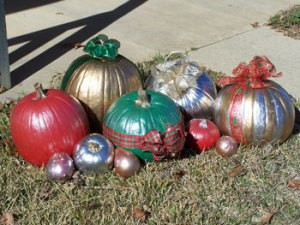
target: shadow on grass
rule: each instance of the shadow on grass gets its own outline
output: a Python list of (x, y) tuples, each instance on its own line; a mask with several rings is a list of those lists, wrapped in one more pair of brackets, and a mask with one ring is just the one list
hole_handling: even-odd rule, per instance
[(294, 127), (292, 133), (292, 134), (296, 134), (300, 133), (300, 112), (298, 108), (296, 106), (295, 108), (295, 120)]

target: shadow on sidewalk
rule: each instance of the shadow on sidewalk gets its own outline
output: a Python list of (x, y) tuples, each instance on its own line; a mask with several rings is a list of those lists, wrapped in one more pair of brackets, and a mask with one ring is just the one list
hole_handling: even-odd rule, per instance
[(141, 5), (148, 0), (131, 0), (111, 11), (88, 17), (68, 23), (23, 35), (8, 40), (8, 46), (29, 42), (8, 55), (11, 64), (24, 57), (31, 52), (39, 48), (46, 43), (50, 41), (68, 30), (82, 27), (82, 28), (58, 43), (50, 48), (46, 49), (40, 54), (11, 72), (11, 78), (12, 86), (17, 84), (63, 55), (74, 48), (75, 43), (82, 42), (94, 36), (107, 26)]
[(25, 10), (42, 6), (44, 5), (56, 3), (63, 0), (55, 0), (57, 1), (49, 0), (22, 0), (24, 1), (16, 0), (6, 0), (5, 3), (5, 8), (6, 14), (9, 14)]

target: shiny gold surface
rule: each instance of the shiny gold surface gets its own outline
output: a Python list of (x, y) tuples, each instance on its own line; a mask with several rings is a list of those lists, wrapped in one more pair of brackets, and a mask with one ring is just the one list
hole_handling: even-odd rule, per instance
[(233, 138), (229, 136), (224, 136), (220, 137), (216, 144), (216, 149), (217, 153), (224, 157), (229, 157), (233, 155), (237, 152), (238, 146), (238, 145), (237, 141)]
[(126, 178), (128, 178), (134, 175), (140, 171), (141, 165), (140, 161), (136, 155), (130, 152), (125, 150), (122, 148), (116, 148), (115, 151), (114, 165), (116, 173), (120, 176)]
[(103, 119), (104, 115), (111, 104), (121, 96), (126, 93), (131, 91), (138, 90), (142, 85), (141, 77), (135, 65), (130, 61), (124, 57), (119, 55), (115, 60), (106, 60), (96, 59), (85, 62), (75, 70), (66, 87), (65, 91), (77, 98), (86, 106), (90, 116), (91, 123), (100, 123), (100, 128), (102, 128)]

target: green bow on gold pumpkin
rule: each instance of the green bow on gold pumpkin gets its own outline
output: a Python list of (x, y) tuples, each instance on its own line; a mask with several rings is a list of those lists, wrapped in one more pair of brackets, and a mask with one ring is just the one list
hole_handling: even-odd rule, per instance
[(115, 58), (118, 54), (118, 49), (120, 46), (120, 42), (115, 39), (108, 39), (107, 35), (101, 34), (96, 37), (90, 40), (85, 46), (83, 50), (83, 51), (87, 53), (91, 56), (95, 58), (100, 58), (115, 59)]

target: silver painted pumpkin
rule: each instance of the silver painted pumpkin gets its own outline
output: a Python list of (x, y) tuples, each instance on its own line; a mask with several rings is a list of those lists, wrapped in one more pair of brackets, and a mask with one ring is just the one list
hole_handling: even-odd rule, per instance
[(207, 73), (202, 71), (200, 67), (195, 63), (189, 62), (186, 55), (180, 52), (181, 58), (172, 61), (168, 61), (168, 58), (179, 52), (172, 52), (165, 58), (166, 62), (156, 66), (157, 71), (148, 77), (145, 83), (145, 88), (160, 92), (172, 98), (176, 104), (180, 106), (182, 110), (188, 118), (211, 118), (214, 100), (216, 97), (217, 93), (215, 85), (213, 81)]
[(251, 86), (240, 83), (230, 84), (221, 89), (215, 101), (213, 115), (213, 119), (223, 134), (231, 136), (236, 139), (239, 143), (246, 144), (252, 144), (258, 146), (262, 146), (266, 144), (275, 144), (284, 142), (289, 136), (293, 128), (295, 119), (295, 113), (293, 103), (287, 92), (278, 84), (270, 80), (266, 80), (263, 88), (252, 88)]
[(252, 144), (258, 146), (262, 146), (268, 144), (272, 145), (284, 142), (289, 136), (294, 126), (295, 118), (295, 110), (292, 100), (287, 92), (278, 84), (267, 79), (273, 77), (281, 77), (282, 73), (277, 73), (276, 68), (266, 56), (254, 56), (252, 60), (248, 63), (242, 62), (232, 71), (233, 77), (224, 77), (218, 80), (218, 85), (226, 85), (219, 93), (215, 101), (213, 115), (215, 123), (223, 134), (231, 136), (236, 139), (239, 143), (246, 144)]

